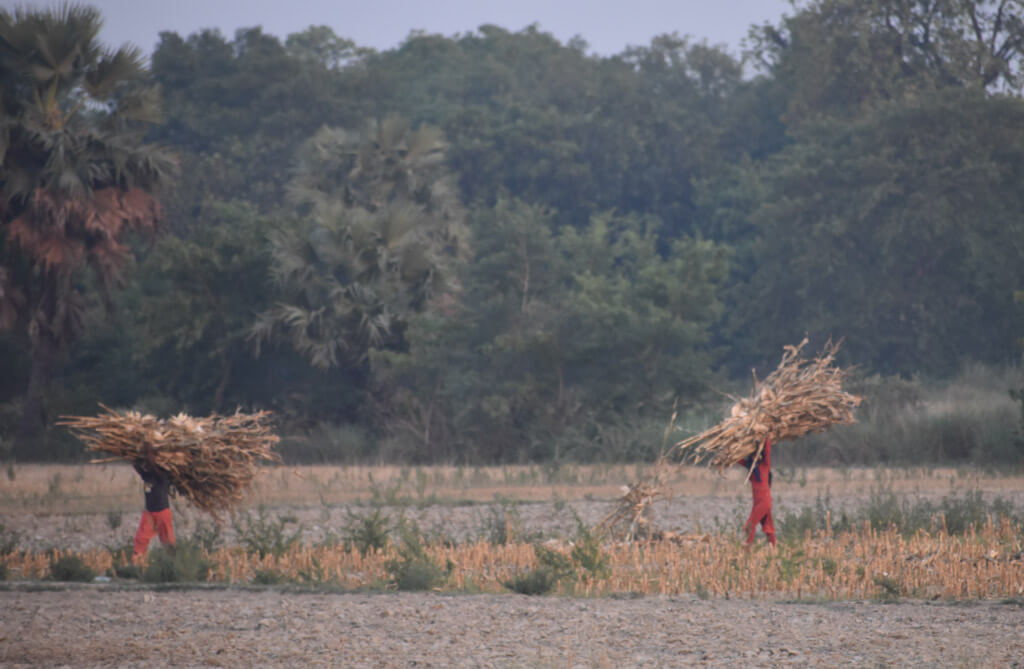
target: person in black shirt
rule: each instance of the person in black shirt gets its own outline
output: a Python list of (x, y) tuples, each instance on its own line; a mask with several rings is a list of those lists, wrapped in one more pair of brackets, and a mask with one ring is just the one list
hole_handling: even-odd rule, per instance
[(156, 465), (152, 445), (147, 442), (143, 447), (144, 458), (134, 460), (133, 465), (144, 482), (145, 506), (133, 544), (133, 561), (138, 561), (145, 553), (154, 535), (159, 536), (162, 544), (173, 554), (175, 547), (175, 540), (171, 512), (169, 504), (170, 481), (167, 473)]

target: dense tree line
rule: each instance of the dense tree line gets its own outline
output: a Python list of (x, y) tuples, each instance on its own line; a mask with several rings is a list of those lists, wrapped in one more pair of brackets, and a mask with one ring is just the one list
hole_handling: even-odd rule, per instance
[(611, 57), (594, 56), (580, 39), (564, 44), (534, 27), (514, 33), (492, 25), (454, 37), (413, 34), (392, 51), (367, 50), (319, 25), (281, 40), (255, 27), (227, 37), (215, 31), (163, 35), (146, 68), (138, 51), (106, 49), (96, 41), (101, 16), (87, 7), (0, 13), (0, 443), (18, 457), (57, 457), (74, 451), (53, 423), (60, 413), (94, 413), (98, 403), (159, 413), (272, 409), (295, 457), (479, 462), (650, 458), (673, 406), (696, 407), (734, 380), (774, 366), (783, 344), (844, 336), (843, 360), (870, 373), (943, 376), (967, 360), (1000, 364), (1018, 360), (1023, 310), (1013, 296), (1024, 284), (1024, 103), (1020, 98), (1024, 8), (1010, 0), (814, 0), (798, 4), (778, 25), (752, 26), (745, 60), (697, 40), (667, 34)]

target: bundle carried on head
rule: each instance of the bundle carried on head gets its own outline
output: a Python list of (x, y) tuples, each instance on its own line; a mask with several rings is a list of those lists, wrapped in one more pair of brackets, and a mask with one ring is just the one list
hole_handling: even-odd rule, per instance
[(165, 420), (131, 411), (120, 414), (104, 406), (105, 413), (95, 417), (79, 416), (63, 416), (59, 424), (67, 427), (86, 444), (87, 450), (111, 454), (108, 458), (95, 459), (90, 462), (108, 462), (120, 460), (146, 461), (150, 450), (155, 466), (167, 473), (173, 490), (199, 508), (215, 516), (242, 501), (244, 492), (252, 484), (260, 461), (280, 461), (280, 457), (270, 449), (280, 440), (268, 426), (268, 411), (249, 414), (237, 412), (233, 415), (196, 418), (181, 414)]
[(715, 426), (676, 444), (672, 449), (677, 458), (689, 456), (694, 460), (709, 458), (709, 465), (719, 468), (727, 468), (740, 462), (748, 456), (759, 454), (766, 439), (776, 442), (794, 439), (824, 430), (834, 425), (854, 423), (854, 409), (861, 403), (861, 398), (841, 390), (845, 372), (833, 364), (840, 343), (828, 342), (820, 355), (811, 361), (800, 357), (801, 349), (808, 343), (806, 338), (797, 346), (786, 346), (783, 357), (777, 369), (761, 382), (756, 382), (750, 397), (737, 400), (727, 418)]

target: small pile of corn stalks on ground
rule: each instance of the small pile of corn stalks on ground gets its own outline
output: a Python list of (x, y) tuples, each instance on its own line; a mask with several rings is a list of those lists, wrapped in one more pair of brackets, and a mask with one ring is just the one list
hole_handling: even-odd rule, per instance
[[(806, 337), (798, 346), (786, 346), (779, 366), (763, 381), (755, 380), (753, 391), (748, 398), (736, 398), (729, 416), (715, 426), (675, 444), (659, 458), (648, 481), (631, 484), (615, 508), (598, 526), (617, 538), (634, 538), (640, 529), (650, 532), (653, 528), (643, 526), (643, 518), (651, 513), (649, 507), (660, 494), (661, 483), (670, 469), (683, 460), (706, 461), (713, 467), (723, 470), (739, 463), (749, 456), (759, 456), (767, 438), (776, 443), (823, 431), (834, 425), (855, 423), (854, 410), (861, 402), (861, 398), (841, 390), (845, 372), (833, 364), (840, 343), (828, 342), (819, 356), (811, 361), (799, 356), (807, 341)], [(676, 418), (674, 412), (669, 430)]]
[(126, 460), (132, 462), (145, 460), (144, 445), (148, 443), (152, 448), (155, 465), (168, 474), (173, 492), (185, 498), (198, 508), (219, 518), (219, 513), (240, 503), (256, 475), (260, 461), (280, 461), (280, 457), (271, 450), (279, 440), (268, 424), (268, 411), (249, 414), (237, 412), (233, 415), (197, 418), (182, 414), (164, 420), (132, 411), (120, 414), (104, 406), (105, 413), (94, 417), (82, 416), (63, 416), (58, 424), (66, 427), (86, 444), (86, 450), (110, 454), (111, 457), (92, 459), (93, 463)]

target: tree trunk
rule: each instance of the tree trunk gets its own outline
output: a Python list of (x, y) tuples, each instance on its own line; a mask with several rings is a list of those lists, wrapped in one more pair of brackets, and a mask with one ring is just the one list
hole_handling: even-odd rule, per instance
[(43, 408), (43, 392), (50, 379), (52, 366), (50, 361), (39, 355), (33, 355), (29, 381), (21, 416), (15, 438), (15, 453), (20, 456), (33, 455), (45, 424)]
[(232, 375), (232, 363), (229, 356), (225, 354), (222, 359), (222, 372), (220, 381), (215, 391), (213, 399), (213, 411), (219, 412), (223, 403), (224, 396)]

